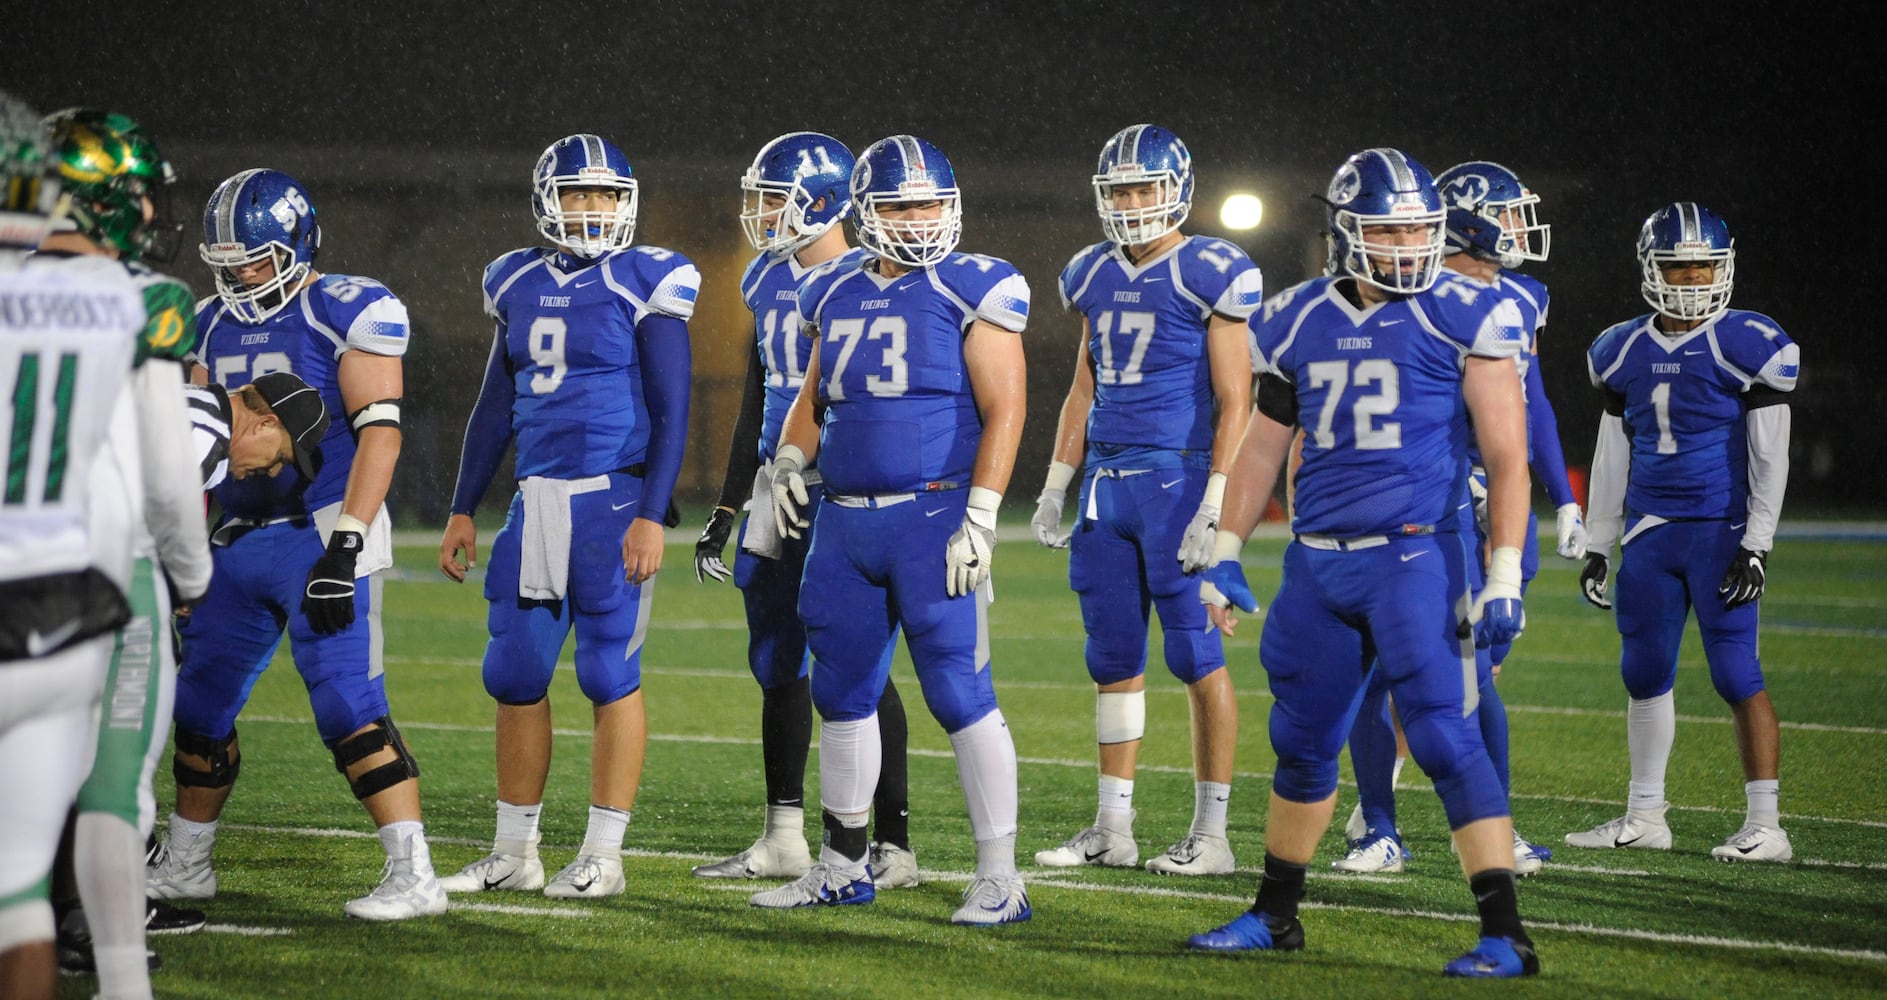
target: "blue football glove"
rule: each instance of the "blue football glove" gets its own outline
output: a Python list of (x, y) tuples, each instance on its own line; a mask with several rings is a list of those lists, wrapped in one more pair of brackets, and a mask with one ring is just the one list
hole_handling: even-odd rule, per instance
[(1486, 583), (1474, 603), (1468, 620), (1475, 626), (1476, 647), (1483, 648), (1512, 641), (1520, 636), (1525, 626), (1525, 615), (1520, 588), (1520, 552), (1516, 547), (1502, 547), (1494, 550), (1489, 561)]
[(1236, 559), (1219, 561), (1201, 572), (1201, 602), (1221, 607), (1229, 605), (1249, 613), (1258, 613), (1259, 604), (1244, 574), (1242, 564)]

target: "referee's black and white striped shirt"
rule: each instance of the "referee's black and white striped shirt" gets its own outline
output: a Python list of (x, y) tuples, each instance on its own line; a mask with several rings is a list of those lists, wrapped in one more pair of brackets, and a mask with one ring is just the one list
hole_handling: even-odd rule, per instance
[(213, 489), (225, 479), (227, 474), (231, 432), (230, 400), (226, 389), (218, 385), (185, 385), (185, 394), (193, 427), (192, 437), (195, 453), (199, 458), (204, 490)]

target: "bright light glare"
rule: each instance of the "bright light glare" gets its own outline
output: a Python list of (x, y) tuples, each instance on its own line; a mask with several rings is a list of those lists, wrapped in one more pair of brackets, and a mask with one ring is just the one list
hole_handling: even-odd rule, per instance
[(1262, 202), (1257, 196), (1250, 194), (1234, 194), (1225, 199), (1221, 209), (1220, 217), (1223, 227), (1234, 230), (1249, 230), (1257, 228), (1260, 224), (1263, 212)]

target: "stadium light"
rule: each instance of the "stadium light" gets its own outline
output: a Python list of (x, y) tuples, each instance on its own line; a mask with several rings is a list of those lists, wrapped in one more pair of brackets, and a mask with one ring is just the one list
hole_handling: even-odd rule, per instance
[(1260, 224), (1263, 212), (1262, 202), (1256, 195), (1241, 193), (1228, 196), (1221, 206), (1220, 219), (1223, 226), (1233, 230), (1255, 230)]

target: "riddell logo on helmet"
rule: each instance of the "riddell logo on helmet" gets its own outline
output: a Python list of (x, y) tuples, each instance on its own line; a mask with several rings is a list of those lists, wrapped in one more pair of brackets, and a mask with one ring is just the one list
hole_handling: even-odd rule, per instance
[(926, 176), (906, 180), (899, 185), (900, 194), (924, 194), (933, 193), (937, 187), (935, 181)]
[(212, 243), (209, 248), (210, 252), (215, 255), (221, 255), (242, 254), (246, 252), (246, 246), (240, 242)]
[(618, 176), (616, 171), (606, 166), (584, 166), (577, 171), (578, 177), (591, 178), (614, 178)]

